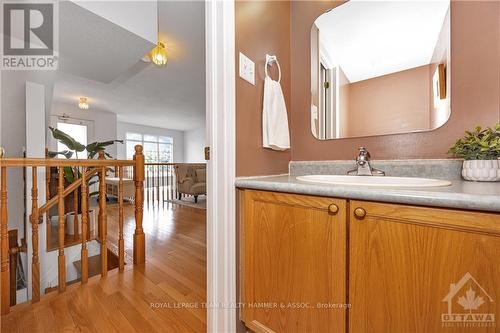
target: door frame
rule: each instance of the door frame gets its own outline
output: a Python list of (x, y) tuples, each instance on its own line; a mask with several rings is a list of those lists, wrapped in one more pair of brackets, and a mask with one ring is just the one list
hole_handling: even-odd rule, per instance
[[(95, 124), (93, 120), (74, 118), (69, 116), (53, 114), (50, 117), (50, 124), (53, 128), (57, 128), (58, 122), (62, 122), (70, 124), (86, 126), (87, 128), (87, 145), (95, 140), (94, 135), (94, 130)], [(48, 139), (48, 146), (50, 150), (57, 151), (57, 144), (58, 142), (50, 133), (47, 135)]]
[(207, 294), (207, 332), (235, 332), (237, 316), (236, 298), (236, 209), (234, 181), (235, 177), (235, 13), (234, 0), (207, 0), (205, 9), (206, 47), (206, 128), (207, 142), (210, 149), (210, 158), (207, 162)]

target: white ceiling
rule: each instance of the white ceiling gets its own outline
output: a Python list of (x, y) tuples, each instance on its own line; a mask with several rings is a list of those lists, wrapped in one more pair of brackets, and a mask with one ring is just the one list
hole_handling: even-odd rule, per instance
[(319, 29), (322, 47), (328, 51), (330, 60), (336, 65), (340, 65), (350, 82), (355, 82), (424, 65), (429, 64), (449, 6), (449, 0), (413, 1), (380, 1), (354, 0), (346, 3), (320, 16), (315, 22)]
[[(59, 67), (60, 71), (83, 77), (101, 82), (110, 83), (119, 75), (134, 65), (142, 55), (156, 45), (156, 41), (152, 42), (129, 30), (122, 27), (95, 13), (90, 11), (71, 1), (60, 1), (59, 6)], [(155, 21), (150, 29), (157, 31), (156, 23)], [(125, 6), (120, 6), (115, 12), (120, 13)], [(156, 14), (156, 2), (154, 8), (153, 14)], [(152, 2), (145, 2), (146, 5)]]
[[(167, 67), (159, 68), (150, 63), (145, 63), (140, 60), (144, 54), (140, 46), (130, 43), (138, 36), (133, 34), (117, 33), (111, 44), (116, 45), (130, 45), (123, 57), (128, 58), (132, 53), (135, 58), (133, 64), (111, 80), (101, 80), (97, 74), (92, 77), (73, 71), (59, 71), (54, 90), (54, 101), (76, 104), (80, 96), (88, 97), (90, 106), (89, 113), (94, 108), (113, 112), (117, 114), (118, 120), (138, 124), (180, 130), (187, 130), (197, 128), (204, 125), (205, 117), (205, 44), (204, 1), (161, 1), (159, 4), (160, 40), (165, 42), (168, 53)], [(86, 55), (95, 65), (94, 71), (103, 72), (102, 76), (108, 77), (108, 66), (114, 66), (115, 58), (103, 57), (96, 47), (101, 43), (97, 37), (91, 40), (82, 38), (87, 48), (95, 51)], [(118, 27), (109, 22), (109, 32)], [(65, 52), (61, 44), (61, 53)], [(120, 0), (115, 3), (120, 7)]]

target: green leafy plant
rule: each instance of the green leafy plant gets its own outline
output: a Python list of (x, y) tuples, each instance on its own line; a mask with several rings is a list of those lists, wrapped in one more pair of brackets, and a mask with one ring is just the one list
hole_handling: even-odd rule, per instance
[(450, 147), (448, 153), (456, 157), (465, 159), (466, 160), (492, 160), (500, 158), (500, 122), (493, 127), (482, 128), (478, 126), (473, 131), (465, 131), (466, 135), (456, 141), (454, 145)]
[[(106, 147), (110, 146), (116, 143), (123, 143), (123, 140), (112, 140), (101, 142), (96, 141), (87, 145), (82, 144), (68, 134), (58, 129), (52, 127), (48, 127), (51, 131), (53, 138), (66, 146), (70, 150), (66, 150), (59, 152), (48, 152), (49, 157), (53, 158), (58, 155), (62, 155), (69, 159), (73, 156), (73, 150), (78, 159), (78, 153), (85, 151), (87, 152), (88, 159), (94, 159), (100, 151), (103, 151), (106, 157), (113, 158), (110, 154), (105, 151)], [(69, 167), (64, 167), (64, 178), (70, 184), (74, 182), (76, 178), (81, 178), (81, 173), (77, 168)], [(98, 177), (95, 175), (88, 180), (88, 187), (98, 182), (93, 179)], [(99, 195), (97, 191), (89, 193), (89, 196)]]
[(112, 140), (101, 142), (94, 142), (87, 145), (86, 146), (80, 143), (68, 134), (58, 129), (52, 127), (48, 127), (51, 131), (54, 138), (66, 146), (70, 151), (67, 150), (62, 152), (50, 152), (53, 154), (60, 154), (64, 155), (68, 159), (72, 157), (72, 151), (75, 151), (76, 156), (78, 159), (78, 153), (86, 150), (88, 154), (88, 158), (92, 159), (98, 155), (99, 151), (104, 151), (106, 156), (109, 158), (113, 157), (105, 151), (106, 147), (110, 146), (116, 143), (123, 143), (123, 140)]

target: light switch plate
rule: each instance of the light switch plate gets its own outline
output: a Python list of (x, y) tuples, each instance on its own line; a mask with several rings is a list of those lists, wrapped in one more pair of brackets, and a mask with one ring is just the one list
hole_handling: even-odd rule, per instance
[(240, 51), (239, 56), (239, 76), (248, 82), (253, 85), (255, 85), (255, 63), (242, 53)]

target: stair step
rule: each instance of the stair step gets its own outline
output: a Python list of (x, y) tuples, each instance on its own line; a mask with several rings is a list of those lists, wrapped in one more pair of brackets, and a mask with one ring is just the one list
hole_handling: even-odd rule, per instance
[[(88, 258), (88, 276), (90, 277), (95, 276), (101, 274), (101, 255), (96, 255)], [(119, 265), (119, 259), (117, 255), (112, 251), (108, 247), (107, 252), (107, 267), (109, 271), (118, 267)], [(80, 276), (81, 274), (81, 260), (73, 262), (73, 263)]]
[[(101, 274), (101, 255), (96, 255), (88, 258), (88, 277), (90, 278)], [(119, 261), (118, 257), (114, 252), (109, 249), (107, 249), (108, 272), (118, 267), (119, 265)], [(81, 260), (78, 260), (72, 263), (81, 277)], [(66, 282), (66, 287), (80, 282), (82, 278), (79, 278), (74, 280)], [(45, 289), (45, 294), (58, 290), (58, 285)]]
[[(45, 289), (45, 294), (47, 294), (51, 292), (56, 291), (58, 290), (58, 286), (54, 286)], [(71, 281), (66, 282), (66, 286), (69, 286), (77, 283), (80, 282), (80, 279), (76, 279)]]

